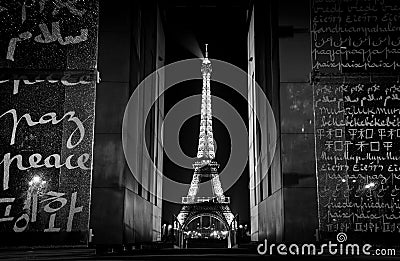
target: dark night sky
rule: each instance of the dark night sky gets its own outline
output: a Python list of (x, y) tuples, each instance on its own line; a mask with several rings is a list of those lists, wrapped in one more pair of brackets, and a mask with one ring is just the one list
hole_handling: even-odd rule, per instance
[[(164, 7), (164, 20), (166, 40), (166, 64), (186, 59), (195, 58), (201, 55), (200, 47), (204, 52), (204, 44), (209, 43), (209, 54), (210, 58), (228, 62), (247, 71), (247, 38), (246, 13), (247, 1), (221, 3), (221, 1), (169, 1)], [(224, 194), (231, 197), (231, 209), (234, 214), (239, 213), (240, 223), (249, 223), (249, 215), (248, 166), (237, 182)], [(197, 152), (200, 116), (195, 116), (185, 122), (179, 134), (180, 145), (184, 153), (191, 157), (195, 157)], [(178, 84), (166, 91), (165, 96), (165, 115), (174, 104), (189, 96), (201, 94), (202, 80), (193, 80)], [(217, 143), (216, 159), (221, 166), (220, 173), (230, 157), (230, 139), (228, 131), (220, 121), (214, 118), (213, 123), (214, 138)], [(211, 82), (211, 94), (217, 96), (232, 104), (239, 113), (247, 126), (247, 102), (239, 94), (222, 84)], [(164, 175), (171, 179), (189, 184), (193, 174), (193, 170), (180, 167), (175, 164), (164, 154)], [(163, 222), (171, 222), (173, 214), (178, 215), (181, 205), (163, 201)], [(200, 113), (200, 100), (195, 105)]]

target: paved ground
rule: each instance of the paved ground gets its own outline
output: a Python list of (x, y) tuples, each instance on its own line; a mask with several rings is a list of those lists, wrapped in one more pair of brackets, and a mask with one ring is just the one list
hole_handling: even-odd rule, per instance
[(0, 252), (0, 260), (164, 260), (188, 260), (192, 261), (199, 260), (276, 260), (328, 260), (378, 260), (400, 260), (400, 256), (391, 257), (357, 256), (285, 256), (260, 256), (255, 251), (247, 249), (184, 249), (186, 250), (175, 249), (141, 250), (128, 251), (121, 253), (109, 253), (99, 254), (93, 249), (42, 249), (44, 250), (24, 251), (4, 251)]

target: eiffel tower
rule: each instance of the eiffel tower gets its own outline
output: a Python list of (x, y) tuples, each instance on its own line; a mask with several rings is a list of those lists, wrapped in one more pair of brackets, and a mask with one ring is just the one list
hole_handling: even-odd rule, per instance
[[(222, 222), (225, 226), (226, 230), (230, 230), (234, 220), (234, 216), (229, 208), (230, 198), (225, 196), (220, 181), (218, 172), (219, 164), (214, 160), (215, 156), (215, 152), (212, 125), (211, 93), (210, 86), (210, 81), (212, 69), (211, 63), (208, 57), (207, 43), (206, 48), (205, 57), (202, 62), (201, 71), (203, 80), (202, 95), (201, 112), (200, 131), (198, 144), (197, 161), (193, 164), (194, 172), (193, 176), (187, 196), (182, 197), (182, 208), (177, 218), (184, 232), (188, 224), (196, 218), (207, 215), (215, 218)], [(212, 197), (198, 197), (199, 188), (200, 182), (211, 179), (212, 193)]]

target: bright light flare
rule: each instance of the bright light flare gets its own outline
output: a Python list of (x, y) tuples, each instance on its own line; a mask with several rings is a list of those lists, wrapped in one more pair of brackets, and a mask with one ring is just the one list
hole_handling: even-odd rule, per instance
[(371, 188), (372, 188), (376, 185), (374, 184), (376, 183), (372, 182), (370, 183), (366, 185), (365, 184), (365, 188), (368, 188), (366, 189)]
[(32, 180), (32, 182), (37, 184), (40, 183), (41, 183), (41, 178), (38, 176), (34, 176)]

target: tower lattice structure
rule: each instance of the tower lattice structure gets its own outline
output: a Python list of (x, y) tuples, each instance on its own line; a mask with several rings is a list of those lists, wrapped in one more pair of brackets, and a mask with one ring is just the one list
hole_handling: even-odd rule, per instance
[[(182, 202), (183, 206), (181, 211), (178, 216), (178, 221), (183, 225), (190, 221), (190, 217), (197, 216), (206, 213), (216, 215), (224, 219), (229, 226), (234, 218), (229, 206), (230, 198), (225, 196), (220, 181), (218, 172), (219, 164), (214, 160), (215, 156), (215, 152), (213, 132), (212, 121), (212, 114), (211, 91), (210, 82), (212, 69), (211, 62), (208, 58), (207, 44), (205, 57), (202, 62), (201, 69), (203, 83), (202, 88), (201, 114), (200, 125), (200, 130), (197, 154), (197, 161), (193, 164), (194, 172), (188, 193), (186, 197), (182, 197)], [(212, 196), (208, 197), (197, 197), (200, 188), (200, 184), (203, 179), (210, 179), (212, 188)]]

